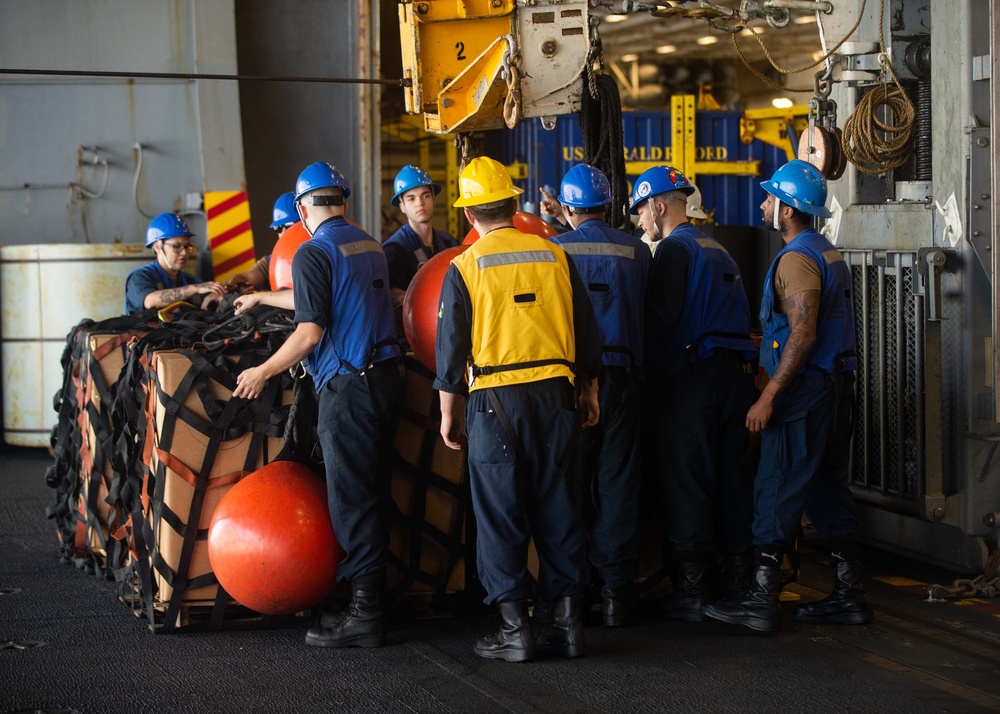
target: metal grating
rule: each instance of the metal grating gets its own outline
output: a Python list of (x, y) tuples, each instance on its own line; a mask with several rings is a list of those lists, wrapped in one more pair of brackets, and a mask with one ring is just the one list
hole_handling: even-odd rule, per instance
[(852, 452), (850, 482), (857, 500), (908, 513), (920, 513), (923, 498), (925, 457), (922, 437), (923, 351), (921, 295), (915, 293), (915, 252), (890, 253), (867, 251), (848, 251), (845, 255), (851, 265), (854, 310), (858, 347), (858, 369), (855, 428)]

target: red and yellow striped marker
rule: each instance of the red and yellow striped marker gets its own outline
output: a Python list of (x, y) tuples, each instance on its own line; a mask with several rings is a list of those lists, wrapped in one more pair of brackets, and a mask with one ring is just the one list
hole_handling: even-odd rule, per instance
[(254, 242), (251, 228), (248, 198), (245, 191), (218, 191), (206, 192), (204, 196), (207, 218), (207, 228), (215, 281), (224, 282), (234, 275), (250, 269), (255, 262)]

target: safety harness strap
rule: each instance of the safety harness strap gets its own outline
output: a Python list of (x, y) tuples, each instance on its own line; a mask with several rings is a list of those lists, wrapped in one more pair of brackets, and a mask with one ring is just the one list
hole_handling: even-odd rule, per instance
[(507, 365), (487, 366), (480, 366), (473, 364), (470, 366), (473, 378), (474, 379), (481, 376), (516, 370), (527, 369), (551, 365), (560, 365), (568, 367), (571, 371), (575, 371), (576, 363), (560, 358), (551, 358), (524, 362)]

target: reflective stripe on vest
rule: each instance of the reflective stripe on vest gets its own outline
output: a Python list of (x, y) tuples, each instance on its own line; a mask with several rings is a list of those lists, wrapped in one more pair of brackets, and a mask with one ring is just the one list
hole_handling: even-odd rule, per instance
[(559, 244), (568, 253), (572, 255), (591, 256), (607, 256), (618, 257), (630, 260), (635, 260), (635, 249), (632, 247), (609, 243), (572, 242)]
[(375, 252), (379, 253), (383, 252), (380, 244), (372, 240), (361, 240), (342, 244), (337, 247), (339, 251), (344, 257), (348, 257), (364, 253)]

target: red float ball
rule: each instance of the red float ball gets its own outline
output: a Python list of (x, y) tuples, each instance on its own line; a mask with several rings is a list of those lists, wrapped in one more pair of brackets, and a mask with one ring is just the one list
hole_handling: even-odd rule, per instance
[[(551, 225), (538, 216), (521, 210), (515, 212), (513, 221), (514, 227), (523, 232), (534, 234), (546, 239), (552, 238), (559, 232)], [(478, 233), (473, 227), (467, 234), (463, 242), (464, 245), (470, 245), (476, 241), (479, 237)]]
[(274, 247), (269, 265), (269, 279), (272, 291), (292, 288), (292, 261), (299, 246), (311, 237), (301, 221), (295, 223), (283, 232)]
[(404, 333), (415, 357), (433, 373), (436, 367), (435, 352), (435, 344), (440, 296), (445, 274), (453, 258), (468, 250), (468, 245), (461, 245), (441, 251), (434, 256), (417, 271), (406, 292), (402, 308)]
[(221, 586), (242, 605), (264, 614), (292, 614), (315, 606), (331, 593), (336, 583), (336, 569), (344, 554), (334, 536), (328, 508), (326, 485), (307, 466), (289, 461), (275, 461), (249, 475), (239, 482), (221, 499), (212, 517), (208, 537), (208, 553), (213, 570)]

